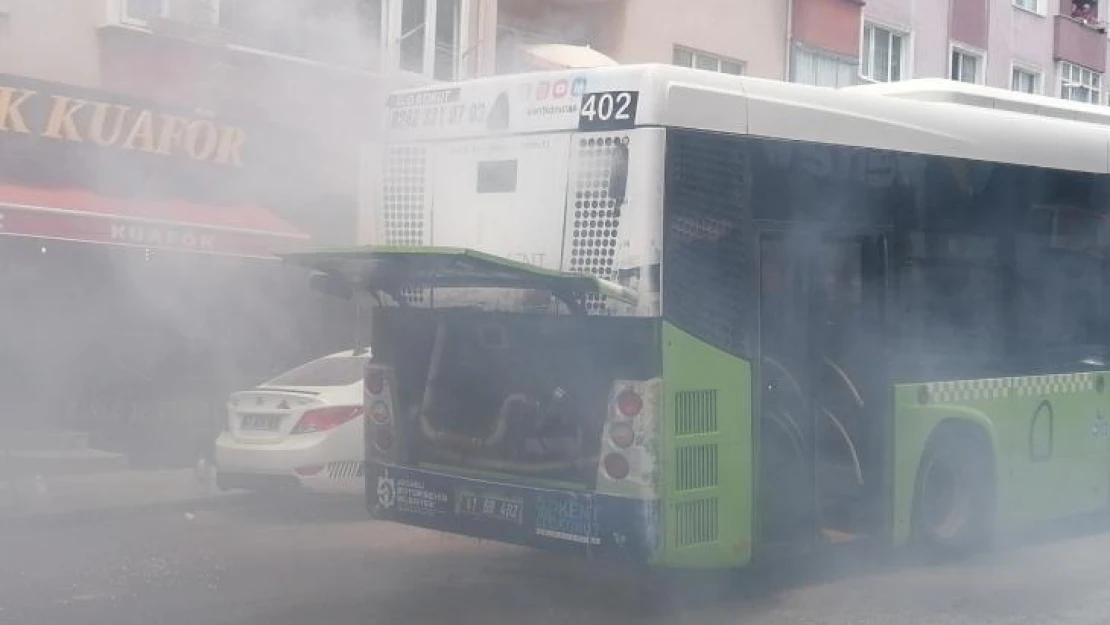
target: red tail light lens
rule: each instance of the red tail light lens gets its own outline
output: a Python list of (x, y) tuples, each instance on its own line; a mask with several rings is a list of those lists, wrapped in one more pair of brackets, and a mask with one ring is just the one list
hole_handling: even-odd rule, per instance
[(377, 428), (374, 434), (373, 441), (374, 446), (378, 451), (385, 452), (389, 451), (392, 448), (394, 440), (392, 432), (389, 428)]
[(643, 401), (639, 394), (631, 389), (625, 389), (618, 394), (617, 401), (617, 406), (620, 413), (626, 417), (633, 417), (639, 414), (643, 407)]
[(621, 449), (627, 449), (635, 442), (635, 433), (632, 427), (626, 422), (613, 423), (610, 427), (610, 438), (614, 445)]
[(382, 370), (376, 368), (372, 369), (368, 369), (365, 376), (364, 383), (365, 390), (369, 393), (375, 395), (381, 394), (384, 390), (385, 386), (385, 376)]
[(306, 412), (301, 418), (291, 432), (293, 434), (300, 434), (324, 431), (331, 429), (350, 421), (362, 415), (363, 411), (361, 406), (341, 406), (317, 409)]
[(603, 461), (603, 466), (607, 475), (614, 480), (622, 480), (629, 476), (630, 468), (628, 461), (622, 454), (616, 453), (611, 453), (606, 455)]

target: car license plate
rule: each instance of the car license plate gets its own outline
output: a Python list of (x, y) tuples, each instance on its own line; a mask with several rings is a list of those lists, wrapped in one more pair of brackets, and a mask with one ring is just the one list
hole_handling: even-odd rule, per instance
[(523, 502), (520, 497), (506, 496), (496, 493), (462, 490), (458, 493), (456, 513), (468, 516), (485, 518), (508, 522), (520, 525), (523, 521)]
[(284, 415), (276, 414), (243, 414), (241, 417), (241, 428), (247, 430), (277, 430)]

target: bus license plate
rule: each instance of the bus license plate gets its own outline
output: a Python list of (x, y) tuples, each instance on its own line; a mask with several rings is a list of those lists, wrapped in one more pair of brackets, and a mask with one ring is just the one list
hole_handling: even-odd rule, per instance
[(456, 513), (467, 516), (485, 518), (514, 523), (518, 525), (523, 524), (523, 502), (521, 498), (493, 493), (481, 493), (469, 490), (463, 490), (458, 493)]

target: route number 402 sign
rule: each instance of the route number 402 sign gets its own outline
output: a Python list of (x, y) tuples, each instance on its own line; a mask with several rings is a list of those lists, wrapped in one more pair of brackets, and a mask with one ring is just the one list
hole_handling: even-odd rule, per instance
[(633, 128), (635, 125), (638, 102), (638, 92), (626, 91), (612, 91), (608, 92), (596, 92), (583, 94), (580, 108), (578, 130), (583, 131), (612, 130)]

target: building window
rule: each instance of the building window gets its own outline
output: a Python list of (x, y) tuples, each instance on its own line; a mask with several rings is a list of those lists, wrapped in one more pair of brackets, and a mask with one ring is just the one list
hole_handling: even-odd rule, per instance
[(951, 54), (950, 79), (957, 81), (975, 84), (982, 83), (984, 64), (982, 55), (963, 49), (953, 47)]
[(388, 42), (397, 42), (398, 65), (400, 69), (440, 80), (454, 80), (462, 77), (460, 58), (465, 52), (465, 0), (386, 0), (388, 7), (399, 12), (398, 29), (388, 28)]
[(908, 35), (867, 23), (864, 28), (860, 61), (860, 75), (866, 79), (878, 82), (888, 82), (902, 80), (904, 73), (904, 64), (907, 54)]
[(835, 88), (850, 86), (858, 83), (857, 75), (859, 64), (858, 60), (831, 54), (796, 45), (793, 50), (791, 72), (791, 81), (796, 83)]
[(1027, 11), (1039, 14), (1043, 14), (1043, 0), (1011, 0), (1014, 7)]
[(1041, 92), (1041, 76), (1039, 72), (1015, 66), (1012, 68), (1011, 77), (1011, 90), (1031, 94), (1036, 94)]
[(1060, 97), (1069, 100), (1097, 104), (1101, 102), (1101, 74), (1087, 68), (1067, 62), (1061, 62), (1059, 66)]
[(1094, 0), (1072, 0), (1071, 17), (1086, 24), (1092, 24), (1098, 22), (1098, 3)]
[(729, 74), (742, 75), (744, 71), (744, 62), (719, 56), (679, 46), (675, 46), (673, 54), (673, 64), (686, 67)]
[(123, 0), (123, 18), (125, 22), (144, 26), (155, 20), (170, 20), (205, 25), (217, 26), (220, 22), (221, 5), (220, 0)]

